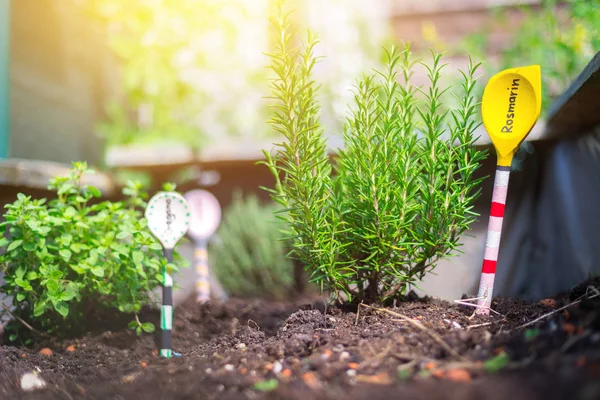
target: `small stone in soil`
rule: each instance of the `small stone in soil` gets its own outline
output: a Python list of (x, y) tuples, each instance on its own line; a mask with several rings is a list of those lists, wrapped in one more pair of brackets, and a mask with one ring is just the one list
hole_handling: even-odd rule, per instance
[(53, 354), (52, 350), (48, 348), (42, 348), (39, 352), (39, 354), (46, 356), (52, 356)]
[(22, 390), (26, 391), (30, 391), (43, 388), (46, 386), (46, 382), (40, 377), (35, 373), (25, 373), (21, 378), (21, 386)]

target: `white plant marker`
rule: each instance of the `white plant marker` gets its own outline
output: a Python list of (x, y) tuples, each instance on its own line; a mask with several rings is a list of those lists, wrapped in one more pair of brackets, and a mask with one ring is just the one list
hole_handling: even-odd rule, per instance
[(190, 229), (188, 233), (195, 243), (194, 260), (196, 275), (196, 280), (195, 285), (197, 302), (204, 303), (210, 300), (210, 278), (208, 259), (207, 244), (209, 239), (216, 231), (220, 223), (221, 217), (221, 208), (219, 202), (213, 194), (205, 190), (198, 189), (186, 193), (185, 197), (188, 201), (190, 205), (192, 220)]
[[(173, 250), (178, 241), (186, 234), (190, 226), (191, 220), (190, 208), (185, 198), (176, 192), (158, 192), (149, 202), (145, 214), (151, 232), (161, 243), (165, 257), (169, 263), (173, 263)], [(173, 294), (172, 290), (173, 280), (169, 272), (164, 267), (162, 272), (163, 280), (163, 287), (161, 313), (161, 331), (160, 356), (170, 358), (172, 354), (172, 327), (173, 305)]]

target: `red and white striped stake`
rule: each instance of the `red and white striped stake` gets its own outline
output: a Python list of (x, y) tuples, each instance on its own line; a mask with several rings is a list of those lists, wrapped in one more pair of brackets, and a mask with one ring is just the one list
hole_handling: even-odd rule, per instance
[(510, 167), (498, 165), (496, 169), (489, 220), (486, 239), (484, 257), (481, 274), (479, 290), (477, 298), (477, 302), (480, 312), (484, 312), (490, 308), (492, 296), (500, 243), (510, 174)]
[[(478, 294), (477, 298), (455, 301), (458, 303), (476, 307), (476, 313), (486, 315), (490, 312), (504, 216), (509, 181), (510, 167), (514, 155), (520, 144), (527, 136), (535, 124), (540, 114), (541, 108), (541, 71), (538, 65), (508, 69), (493, 76), (486, 86), (482, 100), (482, 117), (484, 125), (493, 143), (497, 153), (497, 164), (486, 240), (486, 244)], [(469, 303), (476, 300), (477, 304)]]

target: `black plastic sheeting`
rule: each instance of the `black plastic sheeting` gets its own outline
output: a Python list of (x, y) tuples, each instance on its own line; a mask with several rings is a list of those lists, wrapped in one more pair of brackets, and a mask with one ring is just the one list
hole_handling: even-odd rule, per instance
[(575, 140), (564, 140), (548, 143), (534, 143), (535, 150), (524, 162), (519, 171), (512, 172), (501, 246), (499, 255), (495, 295), (514, 296), (530, 300), (537, 300), (571, 288), (592, 276), (600, 276), (600, 126)]

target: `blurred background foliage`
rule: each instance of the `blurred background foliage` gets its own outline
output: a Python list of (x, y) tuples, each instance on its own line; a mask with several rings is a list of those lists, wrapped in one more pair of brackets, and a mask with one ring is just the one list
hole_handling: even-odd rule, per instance
[[(469, 55), (485, 61), (483, 65), (490, 75), (504, 69), (522, 65), (539, 64), (542, 70), (543, 90), (542, 117), (546, 114), (553, 101), (566, 89), (600, 48), (600, 0), (569, 0), (565, 1), (549, 0), (541, 0), (541, 6), (519, 6), (523, 16), (520, 21), (513, 21), (507, 8), (497, 8), (493, 10), (495, 20), (510, 36), (501, 52), (495, 57), (488, 57), (487, 50), (490, 45), (490, 32), (493, 25), (488, 25), (481, 32), (467, 36), (454, 52)], [(480, 82), (480, 93), (482, 93), (484, 82)], [(432, 42), (438, 39), (434, 36), (429, 40)]]
[(238, 297), (257, 297), (275, 299), (284, 299), (293, 294), (295, 289), (294, 264), (287, 254), (291, 248), (289, 243), (281, 239), (282, 235), (281, 230), (285, 228), (285, 223), (273, 214), (279, 208), (273, 204), (261, 204), (258, 198), (253, 195), (243, 197), (241, 191), (234, 194), (234, 201), (224, 212), (223, 220), (215, 238), (211, 244), (209, 256), (217, 278), (226, 292), (230, 295)]
[[(269, 51), (272, 40), (268, 17), (276, 5), (277, 0), (180, 0), (176, 1), (148, 0), (123, 1), (119, 0), (90, 0), (88, 8), (95, 17), (103, 19), (108, 28), (108, 43), (121, 65), (121, 94), (106, 105), (107, 119), (98, 126), (108, 145), (151, 144), (158, 142), (175, 142), (197, 150), (209, 141), (216, 141), (225, 137), (262, 138), (273, 134), (266, 124), (268, 117), (267, 101), (269, 72), (265, 67), (268, 63), (264, 53)], [(384, 3), (367, 7), (359, 0), (301, 1), (289, 0), (299, 30), (314, 29), (322, 39), (318, 54), (328, 59), (316, 69), (322, 85), (320, 94), (323, 101), (323, 117), (331, 131), (338, 135), (347, 110), (345, 105), (351, 97), (350, 89), (356, 77), (374, 66), (381, 54), (381, 45), (389, 41)]]
[[(227, 137), (263, 138), (274, 134), (265, 124), (268, 114), (266, 96), (270, 75), (264, 53), (272, 49), (273, 37), (267, 15), (271, 15), (277, 0), (181, 0), (177, 1), (149, 0), (124, 1), (116, 0), (88, 0), (88, 8), (97, 17), (103, 19), (108, 29), (108, 43), (121, 65), (121, 94), (106, 104), (107, 119), (98, 126), (108, 145), (168, 143), (185, 144), (195, 151), (208, 142)], [(471, 56), (477, 61), (485, 61), (486, 75), (518, 65), (539, 64), (543, 67), (544, 111), (575, 77), (600, 47), (600, 0), (541, 0), (540, 5), (519, 5), (520, 15), (514, 20), (514, 7), (493, 7), (494, 23), (484, 25), (480, 31), (466, 36), (458, 45), (445, 43), (433, 24), (425, 21), (422, 26), (422, 42), (418, 51), (424, 54), (424, 45), (437, 51), (446, 50), (449, 56)], [(361, 0), (288, 0), (288, 8), (293, 9), (296, 26), (301, 30), (309, 28), (317, 33), (321, 41), (315, 50), (322, 61), (315, 67), (315, 76), (321, 87), (322, 120), (328, 135), (339, 136), (352, 98), (351, 89), (357, 77), (381, 65), (382, 47), (393, 42), (400, 43), (404, 38), (394, 38), (389, 21), (391, 7), (387, 2), (377, 2), (365, 7)], [(493, 31), (499, 29), (510, 34), (499, 53), (489, 54)], [(483, 78), (479, 85), (481, 94), (485, 82)]]
[(144, 144), (156, 142), (175, 142), (185, 144), (197, 150), (206, 140), (224, 135), (237, 136), (252, 135), (260, 136), (268, 132), (264, 125), (265, 113), (262, 97), (267, 84), (262, 51), (267, 48), (268, 40), (264, 27), (269, 23), (262, 17), (267, 14), (268, 2), (263, 0), (250, 1), (234, 0), (219, 2), (207, 0), (184, 0), (172, 1), (150, 0), (125, 1), (117, 0), (90, 0), (89, 9), (95, 16), (104, 20), (108, 29), (108, 44), (121, 64), (122, 93), (105, 107), (109, 119), (100, 125), (100, 132), (107, 140), (107, 145)]

